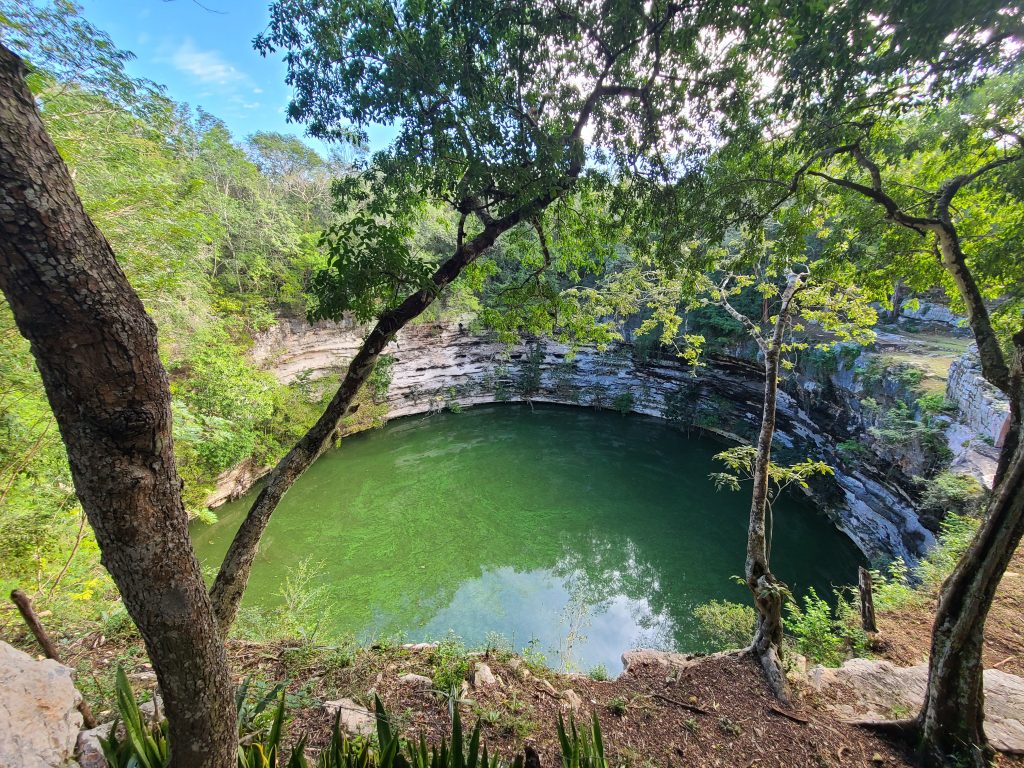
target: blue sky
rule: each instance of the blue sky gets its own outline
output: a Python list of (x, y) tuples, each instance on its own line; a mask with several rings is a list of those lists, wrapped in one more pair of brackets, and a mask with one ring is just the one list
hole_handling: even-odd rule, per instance
[[(132, 51), (138, 57), (129, 67), (131, 75), (145, 77), (165, 86), (173, 99), (201, 107), (225, 121), (238, 141), (258, 130), (278, 131), (303, 136), (305, 132), (302, 125), (288, 123), (284, 114), (291, 90), (284, 83), (285, 67), (279, 58), (263, 58), (252, 48), (252, 41), (268, 23), (267, 0), (79, 0), (87, 19), (110, 35), (119, 47)], [(379, 125), (370, 130), (370, 149), (382, 149), (394, 135), (394, 130)], [(306, 139), (323, 151), (324, 145), (312, 139)]]

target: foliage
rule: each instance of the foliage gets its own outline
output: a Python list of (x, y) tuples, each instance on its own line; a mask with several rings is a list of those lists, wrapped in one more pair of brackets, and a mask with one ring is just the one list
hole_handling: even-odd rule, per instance
[(470, 662), (466, 647), (459, 637), (450, 634), (438, 643), (432, 654), (431, 661), (434, 670), (433, 677), (434, 689), (442, 693), (447, 694), (452, 691), (458, 692), (469, 671)]
[(844, 609), (847, 604), (837, 595), (837, 608), (832, 608), (826, 600), (818, 596), (812, 586), (803, 598), (803, 608), (795, 600), (786, 603), (788, 617), (785, 628), (793, 635), (798, 652), (810, 659), (825, 666), (840, 666), (849, 653), (856, 653), (866, 648), (866, 637), (852, 625)]
[(587, 675), (593, 680), (598, 681), (606, 681), (610, 679), (607, 667), (603, 664), (599, 664), (592, 667)]
[(922, 513), (943, 520), (948, 513), (958, 516), (979, 516), (987, 495), (985, 489), (975, 477), (964, 473), (945, 471), (924, 482), (924, 490), (921, 496), (919, 507)]
[(980, 525), (979, 518), (953, 514), (948, 514), (941, 524), (937, 545), (919, 565), (915, 572), (924, 588), (933, 592), (939, 589), (944, 580), (950, 575), (960, 558), (971, 543)]
[(569, 719), (569, 728), (567, 732), (560, 712), (558, 721), (557, 733), (561, 748), (561, 758), (562, 768), (609, 768), (609, 764), (605, 756), (600, 724), (596, 711), (592, 715), (592, 720), (589, 728), (582, 733), (578, 732), (574, 719), (571, 713)]
[[(408, 740), (395, 727), (395, 718), (389, 715), (379, 697), (375, 696), (376, 741), (360, 737), (352, 739), (340, 730), (340, 711), (333, 724), (330, 741), (312, 764), (305, 754), (307, 735), (300, 736), (292, 746), (286, 760), (283, 739), (286, 714), (286, 698), (282, 686), (275, 686), (270, 693), (252, 703), (248, 701), (249, 680), (245, 680), (236, 693), (236, 705), (240, 714), (247, 710), (270, 717), (258, 727), (239, 734), (238, 768), (391, 768), (522, 768), (525, 759), (520, 754), (511, 762), (489, 752), (481, 737), (482, 719), (478, 721), (466, 739), (458, 707), (453, 710), (451, 737), (428, 747), (425, 735)], [(169, 765), (170, 748), (166, 721), (145, 722), (123, 669), (119, 668), (117, 675), (117, 709), (125, 731), (124, 739), (119, 738), (116, 721), (108, 739), (101, 739), (101, 746), (110, 768), (164, 768)], [(564, 768), (608, 768), (599, 721), (595, 712), (590, 727), (580, 733), (570, 713), (568, 731), (560, 713), (557, 728)], [(239, 717), (240, 722), (253, 723), (253, 717)], [(277, 705), (271, 713), (268, 706), (276, 701)]]
[(700, 626), (700, 632), (715, 649), (729, 649), (746, 647), (753, 636), (756, 622), (756, 613), (752, 606), (724, 601), (713, 600), (695, 607), (693, 613)]
[[(720, 473), (714, 473), (710, 476), (718, 489), (726, 488), (732, 490), (739, 490), (741, 481), (751, 480), (757, 450), (754, 446), (741, 445), (722, 451), (715, 455), (714, 459), (725, 464), (729, 471)], [(769, 479), (773, 487), (773, 496), (777, 495), (793, 485), (805, 489), (809, 487), (809, 480), (816, 475), (832, 475), (835, 471), (824, 462), (809, 459), (790, 465), (783, 465), (769, 462)]]

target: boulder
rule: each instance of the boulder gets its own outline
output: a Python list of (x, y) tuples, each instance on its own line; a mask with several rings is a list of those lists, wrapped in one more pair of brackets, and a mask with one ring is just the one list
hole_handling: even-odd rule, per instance
[[(835, 695), (827, 706), (844, 718), (892, 719), (895, 713), (902, 712), (912, 715), (922, 707), (927, 683), (927, 664), (901, 668), (883, 660), (853, 659), (837, 669), (814, 667), (808, 675), (810, 684), (821, 693)], [(989, 668), (984, 674), (985, 702), (985, 730), (993, 748), (1011, 754), (1024, 754), (1024, 678)]]
[(476, 688), (496, 686), (497, 679), (487, 663), (479, 662), (475, 665), (472, 677), (473, 686)]
[(76, 759), (79, 764), (80, 768), (107, 768), (108, 764), (102, 750), (100, 739), (108, 739), (114, 723), (110, 722), (99, 725), (93, 729), (81, 731), (78, 735), (76, 749)]
[(668, 669), (684, 669), (698, 663), (692, 655), (649, 649), (635, 649), (624, 652), (621, 657), (624, 668), (624, 674), (629, 674), (631, 668), (648, 665), (655, 665), (664, 667)]
[(376, 726), (376, 719), (374, 714), (350, 698), (343, 698), (338, 700), (325, 702), (324, 707), (332, 718), (340, 714), (339, 723), (341, 730), (351, 736), (359, 735), (368, 737), (374, 733)]
[(72, 669), (51, 660), (38, 661), (0, 640), (0, 766), (18, 766), (22, 768), (55, 768), (66, 765), (72, 759), (78, 734), (82, 724), (82, 717), (77, 708), (82, 698), (72, 682)]
[(433, 681), (428, 677), (412, 673), (400, 675), (398, 679), (401, 684), (421, 689), (430, 690), (433, 686)]
[(573, 689), (567, 689), (560, 692), (560, 697), (567, 708), (577, 713), (581, 709), (583, 702), (581, 697)]

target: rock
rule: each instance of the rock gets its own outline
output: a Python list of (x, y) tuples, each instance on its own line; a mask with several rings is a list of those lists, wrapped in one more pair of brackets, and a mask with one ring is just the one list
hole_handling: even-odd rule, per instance
[(498, 681), (487, 663), (479, 662), (475, 665), (472, 677), (473, 686), (478, 688), (483, 687), (489, 687), (494, 686)]
[(338, 700), (325, 702), (324, 706), (328, 713), (333, 717), (340, 715), (339, 723), (342, 731), (353, 736), (358, 735), (369, 736), (374, 733), (376, 726), (376, 719), (373, 713), (358, 704), (350, 698), (343, 698)]
[(692, 655), (649, 649), (635, 649), (624, 652), (621, 657), (624, 668), (623, 674), (629, 674), (631, 668), (648, 665), (656, 665), (671, 669), (684, 669), (697, 663)]
[(22, 768), (54, 768), (67, 764), (73, 755), (82, 717), (76, 708), (83, 698), (72, 682), (72, 670), (52, 660), (38, 661), (0, 640), (0, 766), (18, 766)]
[(109, 722), (100, 725), (93, 729), (81, 731), (78, 735), (76, 747), (76, 759), (81, 768), (107, 768), (108, 764), (102, 750), (100, 739), (108, 739), (114, 722)]
[(431, 689), (433, 686), (433, 681), (429, 678), (425, 676), (411, 673), (401, 675), (398, 679), (400, 683), (419, 689)]
[(787, 667), (786, 674), (788, 679), (794, 682), (801, 682), (806, 683), (808, 678), (808, 662), (807, 658), (799, 654), (791, 653), (786, 655)]
[[(852, 659), (838, 669), (814, 668), (809, 673), (810, 684), (825, 694), (832, 688), (836, 689), (837, 701), (827, 706), (844, 717), (892, 718), (895, 709), (915, 714), (922, 705), (927, 683), (927, 665), (899, 667), (882, 660)], [(1024, 754), (1024, 678), (989, 668), (984, 674), (985, 700), (985, 731), (994, 749), (1013, 754)]]
[(573, 689), (566, 689), (561, 692), (560, 696), (564, 703), (570, 710), (577, 712), (581, 709), (583, 702), (581, 697)]
[(437, 649), (437, 643), (432, 643), (422, 642), (420, 643), (403, 644), (401, 648), (412, 651), (425, 651)]
[(548, 680), (544, 679), (538, 678), (537, 682), (539, 687), (540, 688), (549, 694), (556, 697), (559, 695), (557, 690), (554, 687)]

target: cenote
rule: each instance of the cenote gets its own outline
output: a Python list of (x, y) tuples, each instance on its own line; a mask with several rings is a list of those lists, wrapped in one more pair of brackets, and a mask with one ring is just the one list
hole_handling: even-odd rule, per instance
[[(747, 602), (748, 592), (731, 578), (742, 573), (749, 497), (745, 492), (716, 491), (707, 475), (719, 469), (711, 456), (723, 447), (710, 439), (685, 434), (659, 420), (584, 409), (547, 406), (497, 405), (393, 421), (385, 428), (346, 439), (342, 448), (325, 454), (289, 491), (265, 532), (243, 605), (270, 611), (282, 603), (282, 587), (304, 561), (317, 567), (319, 642), (353, 635), (361, 641), (398, 635), (410, 641), (437, 639), (452, 631), (471, 645), (482, 645), (496, 632), (520, 649), (531, 643), (553, 665), (587, 670), (599, 664), (617, 674), (622, 650), (640, 646), (690, 651), (707, 650), (692, 612), (695, 606), (713, 599)], [(787, 496), (777, 501), (773, 569), (799, 596), (812, 586), (823, 596), (835, 585), (853, 583), (862, 558), (851, 542), (802, 499)], [(221, 508), (216, 525), (197, 525), (192, 533), (201, 559), (209, 568), (218, 564), (253, 495)]]

